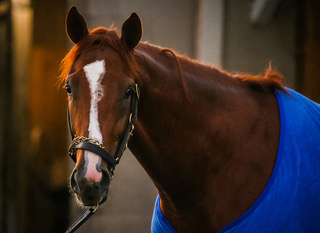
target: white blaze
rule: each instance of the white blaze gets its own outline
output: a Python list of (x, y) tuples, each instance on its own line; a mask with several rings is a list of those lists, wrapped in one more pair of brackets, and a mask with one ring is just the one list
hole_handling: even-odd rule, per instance
[[(89, 85), (91, 96), (89, 124), (88, 133), (89, 131), (89, 138), (92, 138), (102, 143), (102, 135), (98, 119), (98, 103), (102, 98), (104, 94), (103, 88), (101, 84), (102, 79), (105, 73), (105, 64), (104, 60), (99, 60), (92, 63), (88, 64), (83, 68), (85, 72)], [(102, 177), (101, 172), (97, 172), (97, 167), (98, 163), (101, 163), (101, 158), (97, 155), (93, 153), (89, 152), (85, 152), (85, 158), (87, 166), (87, 171), (85, 177), (92, 180), (96, 181), (100, 181)]]
[(103, 96), (103, 89), (101, 85), (101, 81), (103, 76), (105, 72), (105, 63), (102, 59), (101, 61), (97, 61), (84, 66), (84, 70), (88, 81), (91, 94), (90, 119), (89, 117), (89, 138), (93, 138), (99, 141), (100, 142), (102, 142), (102, 136), (99, 124), (98, 117), (98, 105), (99, 99), (100, 101)]

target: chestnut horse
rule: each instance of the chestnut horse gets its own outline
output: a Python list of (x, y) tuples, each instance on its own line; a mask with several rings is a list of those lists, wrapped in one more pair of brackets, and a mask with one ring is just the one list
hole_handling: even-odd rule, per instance
[[(145, 170), (158, 190), (159, 195), (157, 203), (162, 217), (170, 232), (217, 232), (229, 224), (243, 218), (253, 206), (257, 206), (257, 200), (264, 196), (271, 179), (278, 156), (278, 150), (282, 135), (281, 108), (279, 111), (279, 98), (295, 99), (296, 92), (281, 86), (281, 75), (269, 67), (264, 76), (236, 75), (201, 63), (177, 54), (173, 51), (140, 41), (142, 34), (142, 25), (139, 17), (134, 13), (123, 23), (121, 37), (114, 29), (99, 28), (89, 31), (83, 18), (73, 6), (68, 13), (66, 23), (67, 34), (75, 45), (63, 60), (61, 77), (65, 82), (65, 86), (68, 93), (68, 112), (70, 129), (74, 138), (70, 154), (76, 162), (71, 178), (70, 185), (82, 206), (95, 206), (106, 201), (110, 181), (115, 167), (119, 160), (133, 131), (128, 147)], [(319, 147), (320, 140), (317, 134), (313, 142), (315, 147)], [(263, 232), (278, 232), (266, 227)], [(157, 230), (155, 225), (153, 232), (165, 232)]]

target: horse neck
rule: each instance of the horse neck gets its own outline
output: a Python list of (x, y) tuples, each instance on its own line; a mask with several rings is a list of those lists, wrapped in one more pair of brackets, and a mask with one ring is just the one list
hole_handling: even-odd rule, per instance
[[(139, 111), (138, 120), (130, 146), (131, 150), (154, 182), (162, 199), (178, 208), (182, 209), (188, 206), (192, 208), (190, 203), (199, 197), (213, 179), (218, 178), (224, 179), (227, 172), (223, 168), (234, 166), (229, 163), (240, 151), (236, 152), (235, 143), (250, 126), (255, 124), (259, 116), (257, 103), (234, 78), (220, 70), (192, 62), (182, 57), (178, 58), (189, 90), (185, 90), (181, 82), (172, 54), (161, 52), (161, 49), (143, 44), (137, 50), (136, 59), (139, 70), (137, 81), (141, 90), (141, 99), (139, 103)], [(248, 113), (257, 117), (249, 117)]]

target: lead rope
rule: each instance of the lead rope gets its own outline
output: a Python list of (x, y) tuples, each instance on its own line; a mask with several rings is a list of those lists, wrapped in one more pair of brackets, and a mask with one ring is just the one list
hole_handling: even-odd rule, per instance
[(72, 233), (74, 232), (86, 221), (95, 213), (98, 208), (98, 204), (95, 208), (92, 208), (92, 207), (85, 212), (78, 220), (71, 225), (65, 233)]

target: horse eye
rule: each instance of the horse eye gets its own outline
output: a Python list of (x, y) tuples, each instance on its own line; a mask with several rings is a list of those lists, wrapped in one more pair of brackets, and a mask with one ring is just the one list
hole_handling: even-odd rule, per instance
[(126, 92), (125, 97), (129, 98), (133, 93), (134, 92), (132, 88), (129, 88)]
[(68, 94), (71, 94), (72, 90), (71, 92), (71, 87), (67, 84), (66, 83), (65, 88)]

